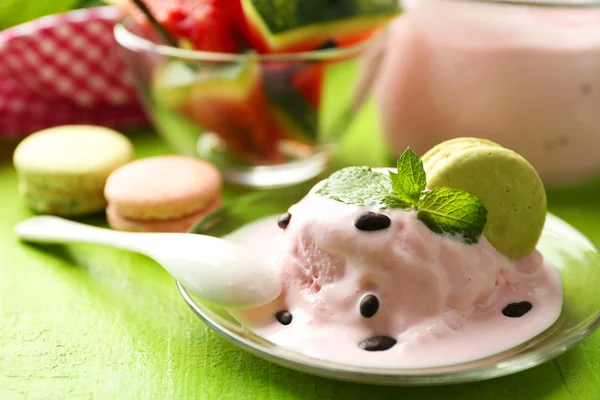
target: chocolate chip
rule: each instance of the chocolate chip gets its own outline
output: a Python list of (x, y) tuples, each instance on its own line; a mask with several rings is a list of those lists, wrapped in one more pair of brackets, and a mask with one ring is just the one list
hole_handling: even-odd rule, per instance
[(292, 217), (290, 213), (289, 212), (284, 214), (283, 214), (278, 218), (277, 223), (279, 227), (279, 228), (284, 229), (287, 227)]
[(502, 310), (502, 314), (507, 317), (513, 318), (517, 318), (521, 317), (527, 313), (532, 309), (532, 303), (525, 301), (517, 303), (512, 303), (508, 305)]
[(366, 351), (382, 351), (387, 350), (393, 347), (397, 342), (394, 338), (387, 336), (376, 336), (364, 340), (360, 342), (358, 346), (362, 349)]
[(281, 310), (276, 313), (275, 316), (279, 323), (283, 325), (289, 325), (292, 321), (292, 315), (289, 311), (285, 310)]
[(358, 229), (362, 231), (373, 231), (382, 230), (387, 228), (391, 225), (391, 221), (389, 217), (383, 214), (368, 211), (363, 213), (358, 216), (354, 222), (354, 226)]
[(363, 297), (360, 303), (360, 312), (362, 316), (366, 318), (370, 318), (375, 315), (379, 307), (379, 301), (375, 295), (370, 294)]

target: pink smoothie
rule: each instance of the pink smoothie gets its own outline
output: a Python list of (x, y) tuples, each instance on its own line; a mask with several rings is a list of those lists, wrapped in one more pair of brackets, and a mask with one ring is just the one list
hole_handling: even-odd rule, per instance
[(401, 153), (408, 145), (420, 155), (438, 143), (453, 137), (478, 137), (490, 139), (521, 154), (530, 161), (548, 185), (570, 184), (600, 174), (600, 29), (600, 8), (573, 10), (442, 0), (420, 0), (410, 2), (407, 12), (394, 23), (387, 53), (382, 63), (377, 90), (385, 138), (394, 152)]
[[(265, 256), (265, 262), (274, 263), (283, 278), (284, 288), (280, 298), (260, 308), (230, 311), (232, 315), (251, 330), (277, 344), (320, 359), (354, 365), (407, 368), (449, 365), (483, 358), (515, 347), (548, 329), (560, 315), (562, 303), (562, 284), (558, 272), (546, 263), (537, 251), (518, 262), (511, 261), (497, 252), (484, 237), (475, 245), (466, 245), (459, 239), (435, 234), (417, 219), (415, 211), (381, 210), (347, 205), (312, 193), (289, 209), (292, 218), (284, 229), (279, 228), (275, 218), (268, 218), (251, 224), (232, 234), (227, 238)], [(376, 231), (358, 230), (353, 223), (359, 215), (370, 210), (387, 215), (391, 221), (389, 227)], [(382, 335), (397, 343), (385, 351), (368, 351), (359, 347), (360, 342)], [(519, 317), (504, 316), (503, 310), (508, 304), (528, 302), (533, 306), (530, 311)], [(376, 296), (379, 305), (378, 310), (367, 318), (362, 314), (360, 303), (368, 295)], [(291, 323), (284, 325), (276, 317), (277, 312), (286, 310), (291, 314)]]

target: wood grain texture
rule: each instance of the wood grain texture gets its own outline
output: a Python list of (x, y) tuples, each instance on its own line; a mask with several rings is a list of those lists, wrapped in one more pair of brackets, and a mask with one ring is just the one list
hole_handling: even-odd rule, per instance
[[(600, 333), (596, 334), (559, 359), (515, 375), (478, 383), (438, 387), (412, 388), (379, 387), (339, 382), (298, 373), (263, 361), (237, 348), (220, 337), (195, 317), (178, 295), (173, 281), (158, 265), (143, 256), (111, 249), (89, 246), (32, 246), (19, 243), (13, 233), (14, 224), (32, 215), (17, 195), (17, 175), (6, 158), (0, 162), (0, 318), (0, 399), (284, 399), (355, 399), (376, 398), (480, 400), (600, 399)], [(354, 156), (337, 158), (338, 163), (379, 164), (383, 158), (382, 145), (373, 138), (373, 105), (370, 104), (343, 144), (341, 153)], [(600, 205), (580, 199), (562, 200), (551, 208), (600, 244)], [(139, 157), (168, 152), (160, 140), (152, 134), (133, 135)], [(100, 216), (85, 221), (102, 225), (104, 220)], [(9, 145), (0, 142), (5, 154)]]

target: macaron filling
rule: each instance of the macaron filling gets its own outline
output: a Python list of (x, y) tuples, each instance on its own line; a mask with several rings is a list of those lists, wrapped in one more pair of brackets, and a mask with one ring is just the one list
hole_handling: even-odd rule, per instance
[(114, 206), (109, 205), (106, 210), (107, 218), (110, 226), (118, 230), (140, 232), (187, 232), (198, 220), (220, 207), (221, 203), (220, 199), (216, 198), (202, 209), (178, 218), (171, 219), (139, 220), (126, 217), (120, 214)]

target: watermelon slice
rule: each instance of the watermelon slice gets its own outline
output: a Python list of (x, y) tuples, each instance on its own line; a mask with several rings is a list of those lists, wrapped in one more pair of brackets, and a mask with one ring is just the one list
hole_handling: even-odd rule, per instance
[[(276, 75), (275, 80), (282, 80), (294, 90), (300, 93), (310, 104), (317, 112), (320, 106), (324, 72), (326, 64), (322, 61), (318, 62), (305, 61), (307, 62), (272, 62), (266, 65), (267, 75), (271, 76)], [(320, 49), (334, 48), (339, 46), (334, 40), (329, 40), (321, 45)], [(285, 82), (286, 78), (289, 81)]]
[(315, 110), (319, 109), (321, 103), (322, 87), (325, 66), (322, 64), (309, 64), (292, 75), (291, 82), (292, 87), (299, 91)]
[(271, 111), (276, 121), (282, 136), (309, 143), (315, 143), (318, 133), (319, 122), (318, 118), (321, 93), (321, 86), (323, 69), (323, 65), (301, 64), (290, 64), (270, 65), (264, 69), (264, 87)]
[(206, 66), (196, 71), (192, 70), (185, 63), (175, 61), (160, 69), (154, 79), (153, 96), (156, 101), (172, 110), (180, 112), (207, 130), (219, 136), (233, 152), (242, 157), (251, 159), (255, 163), (270, 163), (279, 162), (281, 158), (277, 150), (277, 142), (281, 137), (267, 103), (264, 93), (260, 66), (252, 60), (242, 62), (230, 63), (226, 65)]
[(183, 61), (177, 60), (158, 66), (154, 74), (153, 83), (151, 88), (153, 98), (168, 108), (177, 109), (186, 103), (193, 85), (197, 81), (197, 77), (195, 71)]
[[(243, 38), (247, 36), (247, 30), (241, 7), (240, 0), (143, 0), (145, 4), (160, 24), (178, 43), (180, 47), (190, 48), (195, 50), (230, 53), (236, 53), (245, 47)], [(143, 28), (150, 34), (155, 31), (143, 13), (129, 0), (122, 0), (117, 3)]]
[(207, 129), (218, 135), (240, 155), (254, 157), (254, 161), (258, 163), (270, 163), (280, 161), (280, 156), (277, 150), (277, 142), (280, 137), (270, 113), (266, 99), (264, 95), (262, 78), (259, 64), (250, 60), (233, 64), (225, 70), (221, 67), (218, 76), (211, 74), (197, 81), (192, 87), (188, 101), (184, 108), (185, 113)]
[(269, 0), (242, 0), (242, 6), (248, 27), (248, 40), (257, 51), (265, 53), (309, 51), (320, 47), (333, 38), (341, 47), (363, 40), (400, 13), (399, 0), (283, 0), (279, 1)]

